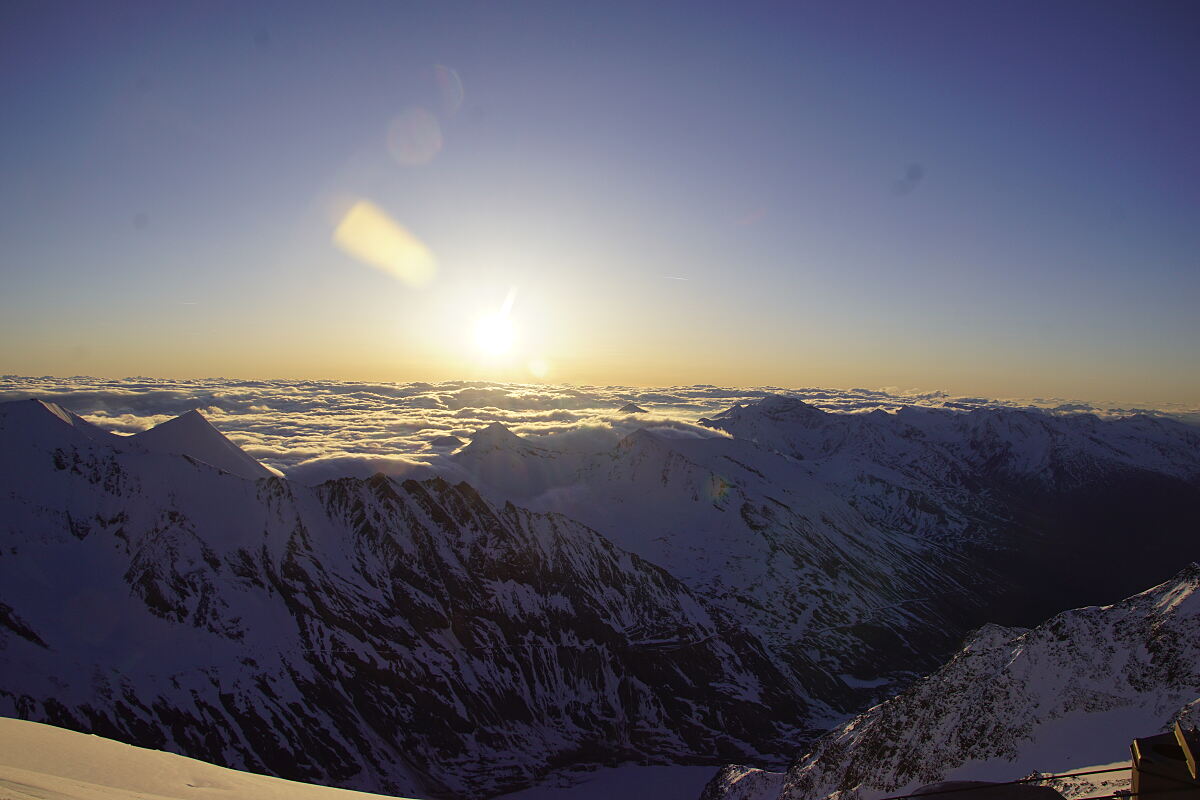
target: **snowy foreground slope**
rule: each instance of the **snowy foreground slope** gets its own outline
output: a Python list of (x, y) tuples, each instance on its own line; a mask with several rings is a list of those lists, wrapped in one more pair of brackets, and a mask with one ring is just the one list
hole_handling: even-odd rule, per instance
[(229, 800), (384, 800), (385, 796), (305, 784), (225, 768), (173, 754), (139, 748), (99, 737), (23, 720), (0, 718), (0, 796), (8, 800), (155, 800), (164, 799), (193, 800), (199, 796)]
[(1048, 774), (1126, 760), (1131, 739), (1164, 731), (1176, 719), (1200, 720), (1200, 565), (1192, 564), (1171, 580), (1110, 606), (1082, 608), (1064, 612), (1031, 630), (984, 626), (948, 664), (896, 697), (861, 714), (823, 737), (784, 774), (733, 766), (722, 769), (705, 790), (704, 800), (866, 800), (900, 793), (943, 780), (1012, 780), (1037, 771)]

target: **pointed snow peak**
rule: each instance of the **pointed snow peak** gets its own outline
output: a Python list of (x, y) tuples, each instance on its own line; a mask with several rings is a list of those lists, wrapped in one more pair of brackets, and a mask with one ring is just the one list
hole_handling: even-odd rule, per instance
[(795, 397), (784, 395), (768, 395), (749, 407), (775, 415), (785, 415), (814, 418), (824, 416), (826, 412)]
[(1, 406), (6, 417), (16, 422), (30, 422), (34, 420), (48, 420), (52, 417), (56, 417), (64, 423), (74, 426), (80, 418), (56, 403), (33, 398), (5, 403)]
[(29, 405), (36, 414), (45, 411), (50, 413), (69, 424), (74, 424), (73, 418), (79, 419), (62, 407), (55, 403), (38, 399), (32, 399), (24, 402), (28, 407)]
[(618, 411), (618, 413), (635, 414), (648, 413), (648, 412), (631, 401), (623, 406)]
[(196, 409), (188, 412), (135, 435), (133, 440), (150, 452), (185, 455), (229, 473), (252, 480), (272, 476), (272, 472), (228, 439), (218, 430)]
[(701, 419), (701, 425), (731, 431), (731, 426), (753, 425), (765, 420), (777, 423), (798, 423), (804, 427), (817, 427), (823, 425), (829, 417), (828, 413), (793, 396), (779, 395), (766, 395), (757, 401), (743, 405), (736, 405), (710, 419)]
[(106, 431), (53, 402), (36, 399), (0, 403), (0, 427), (14, 435), (19, 432), (22, 436), (48, 445), (58, 437), (80, 435), (93, 442), (118, 447), (126, 438)]
[(186, 429), (200, 431), (217, 430), (197, 408), (184, 413), (155, 427), (162, 428), (168, 426), (172, 426), (179, 429)]
[(509, 430), (506, 426), (499, 422), (494, 422), (473, 433), (469, 444), (462, 452), (484, 452), (494, 450), (523, 450), (532, 449), (531, 445), (523, 438)]
[(665, 451), (670, 449), (669, 444), (661, 437), (644, 428), (639, 428), (620, 440), (617, 445), (619, 451), (631, 451), (636, 450), (643, 451), (654, 450)]
[[(168, 443), (174, 446), (185, 447), (189, 445), (203, 445), (203, 443), (216, 441), (218, 436), (222, 442), (229, 442), (198, 410), (193, 409), (181, 415), (161, 423), (147, 430), (135, 435), (136, 439), (149, 449), (154, 449), (155, 444)], [(191, 455), (187, 449), (177, 451)]]
[(505, 425), (497, 421), (491, 423), (478, 431), (472, 436), (472, 442), (487, 441), (492, 442), (517, 441), (521, 440), (519, 436), (511, 432)]

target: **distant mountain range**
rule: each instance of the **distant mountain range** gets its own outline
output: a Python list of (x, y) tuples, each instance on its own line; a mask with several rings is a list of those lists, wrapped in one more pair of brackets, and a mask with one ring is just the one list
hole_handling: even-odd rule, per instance
[(494, 423), (449, 458), (469, 482), (342, 479), (310, 488), (274, 476), (193, 411), (131, 438), (109, 434), (54, 404), (26, 400), (0, 405), (0, 712), (255, 771), (366, 790), (455, 797), (487, 795), (524, 786), (556, 768), (579, 763), (739, 763), (780, 768), (822, 733), (942, 664), (969, 631), (985, 623), (1031, 624), (1065, 607), (1112, 600), (1160, 580), (1196, 557), (1200, 478), (1200, 430), (1156, 416), (1115, 419), (1012, 410), (904, 410), (895, 414), (828, 414), (789, 397), (769, 397), (705, 421), (715, 435), (702, 439), (648, 426), (603, 452), (546, 449)]

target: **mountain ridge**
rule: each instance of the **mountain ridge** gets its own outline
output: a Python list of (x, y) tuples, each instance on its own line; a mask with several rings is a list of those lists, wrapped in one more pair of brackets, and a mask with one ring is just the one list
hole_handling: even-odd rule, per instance
[(570, 519), (489, 503), (467, 484), (441, 480), (343, 479), (310, 489), (278, 478), (249, 481), (175, 455), (108, 448), (88, 440), (33, 456), (0, 438), (0, 473), (25, 476), (10, 486), (0, 527), (0, 603), (0, 711), (246, 769), (358, 788), (459, 797), (521, 788), (563, 763), (612, 763), (629, 759), (712, 764), (714, 752), (781, 763), (796, 728), (776, 720), (782, 707), (794, 721), (806, 719), (805, 699), (789, 693), (758, 641), (671, 576)]
[(1158, 732), (1199, 702), (1200, 682), (1200, 564), (1193, 562), (1167, 581), (1111, 605), (1085, 607), (1062, 612), (1033, 629), (1009, 629), (989, 624), (972, 633), (952, 660), (899, 695), (867, 711), (824, 736), (783, 775), (730, 766), (722, 770), (705, 789), (704, 800), (867, 800), (910, 791), (921, 785), (949, 779), (1005, 780), (1036, 770), (1050, 772), (1121, 760), (1132, 738)]
[[(447, 460), (454, 480), (338, 479), (311, 488), (279, 477), (248, 479), (194, 457), (149, 449), (45, 406), (0, 404), (0, 646), (0, 710), (293, 778), (455, 797), (520, 788), (567, 764), (607, 764), (622, 760), (693, 764), (736, 761), (777, 768), (821, 733), (938, 667), (967, 634), (1025, 593), (1037, 609), (1161, 569), (1195, 548), (1183, 537), (1200, 496), (1183, 473), (1196, 458), (1175, 428), (1142, 420), (1119, 430), (1051, 417), (994, 425), (942, 415), (832, 414), (787, 400), (734, 406), (712, 437), (651, 424), (598, 451), (552, 449), (492, 423)], [(1014, 476), (1004, 458), (1007, 431), (1032, 431), (1081, 487)], [(198, 415), (185, 415), (172, 429), (199, 430), (199, 440), (238, 449)], [(1122, 552), (1120, 562), (1081, 561), (1080, 543)], [(1044, 554), (1051, 545), (1080, 562), (1068, 571)], [(1121, 445), (1126, 462), (1086, 457)], [(977, 636), (1001, 638), (1007, 629), (988, 628)], [(1124, 546), (1132, 530), (1142, 555)]]

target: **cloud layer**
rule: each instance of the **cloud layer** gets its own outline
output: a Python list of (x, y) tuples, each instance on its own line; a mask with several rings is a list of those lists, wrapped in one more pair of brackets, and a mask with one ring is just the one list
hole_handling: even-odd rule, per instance
[[(325, 381), (286, 381), (110, 379), (4, 376), (0, 378), (0, 402), (35, 397), (59, 403), (92, 422), (117, 433), (135, 433), (190, 410), (198, 409), (219, 429), (251, 455), (292, 478), (308, 483), (344, 476), (366, 476), (380, 471), (401, 476), (448, 468), (443, 455), (453, 449), (437, 443), (439, 437), (454, 436), (465, 441), (477, 430), (496, 420), (540, 445), (569, 450), (604, 450), (640, 426), (680, 435), (710, 436), (717, 434), (696, 424), (699, 418), (769, 394), (790, 394), (826, 410), (847, 412), (892, 411), (905, 406), (961, 408), (988, 407), (1038, 407), (1060, 412), (1127, 413), (1146, 409), (1114, 409), (1057, 399), (1007, 400), (953, 397), (941, 392), (904, 392), (895, 389), (733, 388), (707, 385), (655, 388), (528, 385), (467, 382), (393, 384)], [(1187, 408), (1150, 410), (1200, 422), (1200, 414)], [(648, 414), (621, 414), (618, 409), (632, 400)]]

